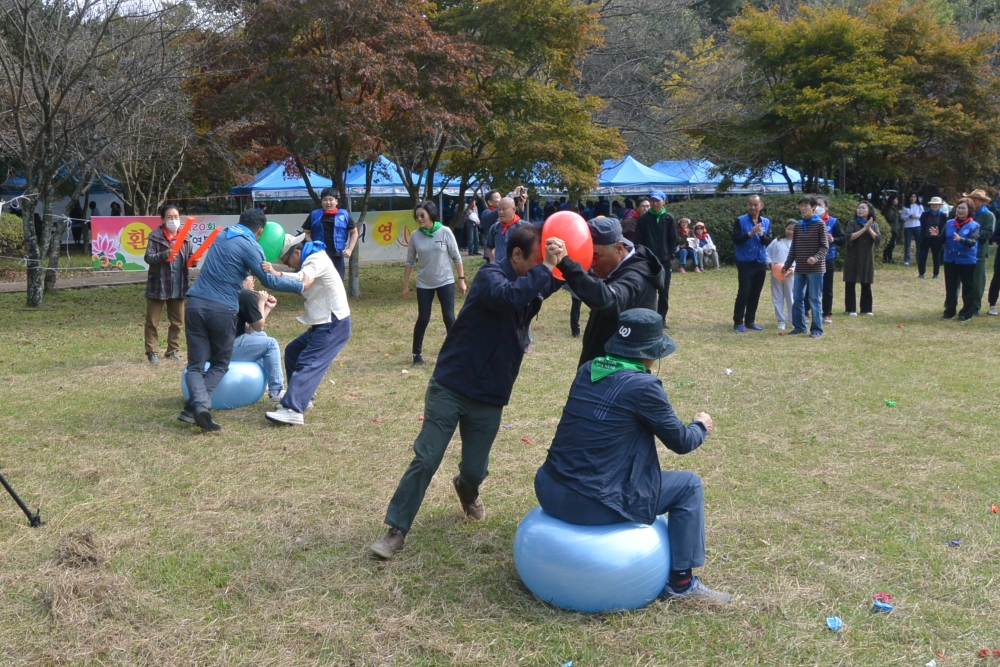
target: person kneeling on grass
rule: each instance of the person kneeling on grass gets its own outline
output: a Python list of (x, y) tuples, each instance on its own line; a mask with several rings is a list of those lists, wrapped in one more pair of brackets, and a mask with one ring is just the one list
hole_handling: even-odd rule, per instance
[(310, 328), (285, 347), (285, 367), (288, 380), (286, 391), (277, 410), (266, 412), (266, 418), (277, 424), (304, 425), (304, 413), (310, 405), (327, 369), (347, 342), (351, 332), (350, 311), (342, 279), (339, 272), (326, 252), (323, 242), (304, 242), (304, 235), (296, 236), (286, 235), (280, 260), (296, 272), (287, 274), (277, 271), (266, 261), (262, 266), (265, 272), (302, 282), (305, 298), (305, 313), (296, 319)]
[(640, 307), (620, 314), (618, 332), (605, 345), (606, 355), (584, 364), (578, 371), (545, 462), (535, 474), (535, 492), (542, 509), (550, 516), (577, 525), (605, 525), (632, 521), (651, 525), (659, 514), (667, 514), (671, 569), (663, 598), (699, 599), (722, 603), (730, 603), (730, 595), (709, 589), (691, 571), (705, 563), (703, 486), (698, 474), (686, 471), (661, 471), (654, 436), (679, 455), (698, 449), (714, 426), (710, 415), (700, 412), (688, 426), (677, 418), (659, 378), (648, 373), (654, 362), (676, 351), (676, 344), (662, 332), (662, 322), (657, 312)]
[(237, 318), (237, 335), (234, 342), (231, 362), (255, 362), (261, 366), (265, 374), (270, 403), (278, 403), (283, 394), (284, 378), (282, 370), (280, 345), (277, 340), (267, 335), (264, 330), (267, 317), (277, 304), (276, 298), (264, 291), (254, 291), (254, 276), (248, 276), (245, 280), (239, 296), (239, 306)]
[(544, 255), (541, 246), (541, 229), (530, 224), (512, 230), (507, 242), (505, 259), (482, 265), (475, 277), (464, 305), (446, 337), (426, 393), (422, 429), (413, 446), (415, 455), (400, 481), (384, 517), (389, 530), (371, 546), (372, 553), (383, 558), (390, 558), (402, 548), (429, 485), (458, 426), (460, 430), (462, 450), (459, 472), (452, 481), (466, 518), (482, 521), (486, 512), (478, 490), (488, 474), (489, 455), (500, 426), (504, 407), (509, 401), (528, 342), (528, 326), (541, 309), (543, 300), (559, 289), (563, 283), (553, 277), (552, 271), (566, 255), (565, 242), (555, 238), (548, 239)]

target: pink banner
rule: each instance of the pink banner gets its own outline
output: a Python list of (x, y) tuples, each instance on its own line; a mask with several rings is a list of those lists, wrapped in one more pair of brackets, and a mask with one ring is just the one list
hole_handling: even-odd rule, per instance
[[(149, 268), (144, 259), (149, 234), (161, 224), (161, 219), (156, 216), (94, 216), (91, 221), (93, 268), (98, 271), (145, 271)], [(209, 215), (196, 217), (188, 236), (196, 251), (216, 227), (220, 225), (222, 216)]]

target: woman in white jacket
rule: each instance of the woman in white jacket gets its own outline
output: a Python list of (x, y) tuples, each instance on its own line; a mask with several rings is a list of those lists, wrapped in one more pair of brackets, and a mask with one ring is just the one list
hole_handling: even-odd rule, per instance
[[(787, 319), (791, 318), (793, 303), (793, 285), (792, 274), (794, 267), (794, 262), (791, 270), (783, 280), (778, 278), (772, 273), (770, 278), (771, 284), (771, 294), (777, 320), (779, 331), (785, 331)], [(766, 264), (769, 269), (774, 265), (783, 266), (790, 252), (796, 221), (791, 219), (787, 221), (784, 237), (775, 237), (766, 250)]]
[(700, 221), (695, 224), (694, 231), (694, 235), (688, 239), (689, 244), (697, 255), (698, 264), (703, 270), (708, 268), (706, 261), (714, 261), (717, 270), (721, 268), (718, 253), (715, 245), (711, 237), (707, 232), (705, 223)]

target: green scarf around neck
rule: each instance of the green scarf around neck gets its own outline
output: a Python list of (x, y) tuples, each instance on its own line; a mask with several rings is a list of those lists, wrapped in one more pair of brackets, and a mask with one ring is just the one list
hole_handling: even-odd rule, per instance
[(440, 221), (436, 221), (430, 230), (423, 227), (418, 226), (419, 230), (429, 237), (433, 237), (433, 236), (443, 225)]
[(646, 372), (646, 367), (642, 362), (613, 355), (595, 358), (592, 362), (591, 373), (591, 380), (595, 383), (608, 376), (623, 370), (634, 370), (642, 372)]

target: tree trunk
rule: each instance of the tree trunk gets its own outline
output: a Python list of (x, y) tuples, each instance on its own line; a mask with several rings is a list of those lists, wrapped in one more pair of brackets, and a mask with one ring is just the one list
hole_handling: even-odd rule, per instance
[[(60, 220), (51, 240), (49, 246), (49, 255), (48, 269), (45, 273), (44, 284), (44, 291), (49, 294), (56, 292), (56, 287), (58, 271), (57, 271), (61, 245), (61, 240), (67, 228), (67, 219), (64, 215)], [(46, 201), (43, 216), (43, 227), (51, 218), (51, 205)]]
[(42, 238), (37, 238), (34, 229), (34, 221), (35, 201), (25, 199), (22, 203), (22, 220), (24, 228), (27, 263), (27, 295), (26, 304), (30, 307), (36, 307), (42, 305), (44, 290), (44, 275), (41, 261), (45, 236), (48, 231), (43, 222), (42, 233)]

